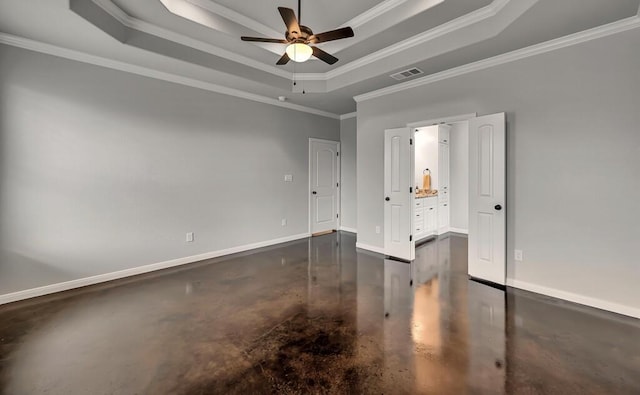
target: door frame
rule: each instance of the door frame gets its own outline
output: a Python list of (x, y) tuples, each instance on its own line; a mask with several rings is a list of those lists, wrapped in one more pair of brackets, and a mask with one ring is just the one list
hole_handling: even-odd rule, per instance
[[(407, 127), (411, 128), (413, 141), (415, 142), (415, 137), (416, 129), (431, 126), (435, 126), (441, 124), (447, 124), (459, 122), (469, 121), (469, 120), (477, 117), (477, 112), (469, 113), (437, 118), (421, 121), (407, 123)], [(415, 211), (415, 205), (411, 205), (411, 215), (414, 219)], [(415, 158), (415, 144), (410, 148), (414, 151), (413, 155)], [(412, 170), (415, 172), (415, 169)]]
[[(469, 113), (436, 118), (422, 121), (407, 123), (407, 127), (411, 127), (414, 137), (415, 142), (415, 129), (420, 127), (431, 126), (441, 124), (447, 124), (466, 121), (477, 118), (479, 113), (475, 112), (473, 113)], [(505, 245), (506, 249), (505, 254), (505, 274), (507, 269), (508, 253), (508, 239), (507, 241), (508, 231), (505, 234)], [(415, 214), (415, 205), (411, 205), (411, 211), (412, 219)], [(505, 194), (508, 189), (508, 175), (505, 179)], [(505, 163), (508, 172), (508, 163), (506, 163), (507, 158), (505, 158)], [(415, 145), (410, 149), (415, 150)], [(505, 206), (506, 204), (506, 197), (505, 195)], [(505, 123), (505, 128), (507, 127)]]
[(311, 211), (312, 207), (312, 188), (311, 184), (312, 176), (312, 142), (329, 143), (336, 143), (338, 155), (336, 157), (337, 166), (336, 167), (338, 184), (337, 191), (337, 212), (338, 216), (336, 224), (336, 231), (340, 231), (342, 217), (341, 208), (341, 189), (342, 185), (341, 178), (341, 161), (342, 157), (341, 152), (341, 145), (340, 141), (315, 138), (309, 138), (308, 149), (308, 211), (308, 234), (311, 235), (312, 229), (312, 215)]
[(466, 121), (477, 117), (477, 112), (473, 112), (475, 113), (470, 113), (451, 116), (436, 118), (428, 120), (407, 123), (407, 127), (413, 128), (417, 128), (436, 125), (441, 124), (445, 124)]

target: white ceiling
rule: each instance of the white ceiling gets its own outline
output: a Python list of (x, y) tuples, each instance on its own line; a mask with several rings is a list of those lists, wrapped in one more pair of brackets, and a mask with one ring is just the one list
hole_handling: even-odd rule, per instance
[[(188, 80), (190, 85), (207, 84), (236, 90), (271, 99), (286, 95), (288, 102), (336, 114), (343, 114), (355, 111), (353, 96), (397, 84), (389, 75), (405, 68), (417, 66), (427, 75), (638, 15), (639, 0), (302, 0), (302, 24), (310, 27), (317, 33), (348, 25), (353, 27), (356, 37), (317, 45), (340, 58), (339, 62), (331, 66), (317, 60), (301, 64), (275, 65), (285, 45), (242, 42), (238, 37), (242, 35), (281, 38), (286, 30), (276, 7), (283, 6), (297, 10), (297, 1), (291, 0), (0, 0), (0, 27), (5, 43), (27, 39), (176, 76), (173, 80)], [(291, 82), (294, 75), (298, 81), (295, 87)]]

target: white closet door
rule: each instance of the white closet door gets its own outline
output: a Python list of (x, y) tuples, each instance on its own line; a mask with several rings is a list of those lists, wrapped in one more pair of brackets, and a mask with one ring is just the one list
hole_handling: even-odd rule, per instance
[(504, 112), (480, 117), (470, 120), (469, 125), (469, 148), (470, 152), (469, 185), (469, 203), (468, 272), (470, 276), (502, 285), (505, 285), (506, 269), (506, 138), (505, 116)]
[(414, 196), (412, 185), (414, 169), (414, 162), (412, 145), (413, 135), (411, 129), (407, 128), (385, 130), (384, 151), (384, 241), (385, 254), (394, 257), (409, 261), (414, 259), (415, 251), (415, 242), (413, 238), (413, 216), (412, 212)]
[(311, 208), (310, 206), (311, 218), (311, 233), (320, 233), (338, 229), (338, 180), (339, 174), (338, 151), (339, 143), (331, 141), (310, 140), (310, 153), (311, 157), (310, 166)]

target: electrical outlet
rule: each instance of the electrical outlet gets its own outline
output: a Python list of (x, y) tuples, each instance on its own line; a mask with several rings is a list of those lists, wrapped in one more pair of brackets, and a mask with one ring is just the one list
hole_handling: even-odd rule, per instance
[(375, 228), (376, 234), (380, 234), (381, 232), (381, 228), (380, 226), (376, 226)]
[(283, 226), (283, 227), (287, 225), (287, 219), (282, 219), (281, 222), (281, 226)]
[(514, 250), (514, 257), (515, 261), (523, 261), (523, 251), (521, 250)]
[(194, 233), (192, 232), (188, 232), (186, 235), (186, 241), (189, 242), (193, 242), (194, 240)]
[(290, 182), (294, 181), (292, 180), (292, 176), (291, 174), (287, 174), (285, 175), (284, 176), (284, 181), (286, 182)]

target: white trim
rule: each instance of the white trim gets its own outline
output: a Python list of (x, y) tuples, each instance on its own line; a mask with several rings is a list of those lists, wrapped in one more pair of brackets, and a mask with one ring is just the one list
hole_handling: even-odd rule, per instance
[(156, 79), (192, 87), (267, 104), (339, 120), (340, 115), (288, 102), (281, 102), (277, 99), (259, 95), (232, 88), (227, 87), (216, 84), (136, 65), (120, 61), (105, 58), (28, 39), (0, 32), (0, 43), (81, 62), (95, 65)]
[(350, 26), (356, 28), (367, 23), (406, 2), (408, 0), (385, 0), (351, 19), (339, 27), (343, 27)]
[(350, 112), (352, 113), (348, 113), (340, 115), (340, 120), (343, 120), (356, 117), (357, 116), (357, 112)]
[[(287, 79), (291, 79), (292, 73), (282, 69), (227, 50), (223, 48), (189, 37), (133, 17), (126, 13), (117, 5), (110, 0), (93, 0), (94, 3), (110, 15), (117, 21), (126, 27), (196, 49), (200, 50), (215, 56), (219, 56), (241, 64), (249, 66), (281, 77)], [(183, 16), (173, 13), (181, 18)], [(73, 3), (69, 6), (73, 9)], [(199, 21), (194, 23), (202, 24)], [(270, 49), (262, 47), (268, 51)], [(274, 51), (269, 52), (279, 53)]]
[[(294, 78), (294, 76), (297, 81), (327, 81), (327, 79), (325, 73), (319, 73), (295, 73), (295, 77), (293, 72), (291, 74), (289, 79), (293, 79)], [(314, 60), (313, 56), (306, 62)]]
[(468, 229), (458, 228), (453, 227), (449, 227), (448, 231), (451, 232), (462, 234), (464, 234), (468, 235)]
[(451, 78), (526, 58), (600, 38), (634, 29), (640, 27), (640, 16), (635, 16), (591, 29), (513, 51), (486, 59), (478, 61), (406, 82), (354, 96), (355, 102), (361, 102), (410, 89), (416, 87), (429, 84)]
[(340, 230), (343, 231), (352, 233), (357, 234), (357, 229), (343, 226), (340, 226)]
[(309, 140), (310, 141), (312, 141), (324, 143), (337, 143), (339, 144), (340, 142), (336, 140), (323, 139), (310, 137)]
[(119, 279), (164, 269), (201, 261), (246, 251), (311, 237), (309, 233), (304, 233), (271, 240), (253, 243), (211, 252), (180, 258), (118, 271), (88, 277), (44, 286), (6, 294), (0, 296), (0, 305), (17, 301), (69, 290)]
[(473, 113), (463, 114), (432, 119), (430, 120), (413, 122), (407, 124), (407, 127), (416, 128), (435, 125), (445, 123), (445, 124), (466, 121), (473, 118), (477, 118), (477, 113)]
[(356, 248), (357, 248), (374, 252), (379, 254), (386, 255), (384, 248), (382, 248), (362, 243), (356, 242)]
[(326, 73), (326, 78), (330, 79), (362, 67), (380, 60), (410, 49), (445, 35), (477, 23), (494, 16), (508, 4), (512, 0), (495, 0), (488, 5), (431, 29), (399, 42), (381, 49), (368, 55), (366, 55), (335, 69), (331, 70)]
[(584, 305), (636, 318), (640, 318), (640, 309), (600, 299), (547, 287), (515, 279), (507, 278), (506, 282), (507, 286), (524, 290)]
[[(182, 0), (187, 2), (213, 13), (247, 28), (265, 35), (268, 37), (281, 37), (284, 33), (281, 31), (277, 31), (251, 18), (237, 12), (222, 5), (215, 1), (205, 0)], [(184, 16), (175, 13), (174, 11), (170, 10), (171, 12), (184, 18)], [(214, 28), (211, 25), (207, 27)], [(163, 3), (165, 1), (159, 0)]]

